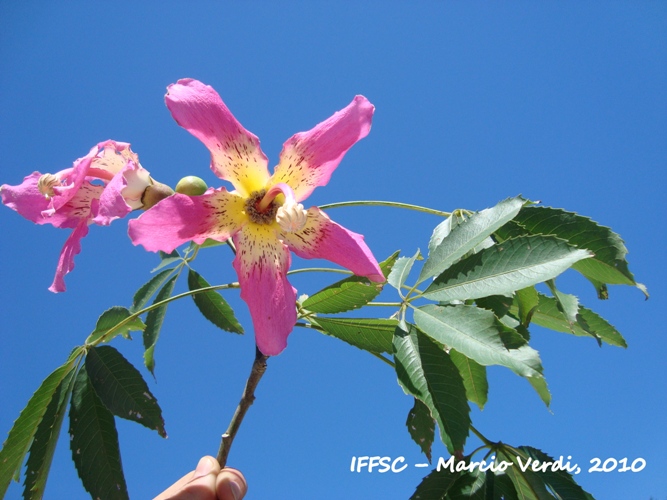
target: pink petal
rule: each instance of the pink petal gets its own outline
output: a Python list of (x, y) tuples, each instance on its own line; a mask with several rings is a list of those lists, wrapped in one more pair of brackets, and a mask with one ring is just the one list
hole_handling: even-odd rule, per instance
[(279, 163), (270, 181), (271, 185), (282, 182), (291, 186), (295, 193), (297, 201), (301, 201), (309, 196), (316, 186), (326, 186), (332, 174), (347, 151), (359, 140), (365, 137), (370, 131), (374, 107), (364, 96), (356, 96), (348, 106), (307, 132), (297, 133), (284, 144)]
[(240, 230), (247, 220), (244, 210), (245, 199), (220, 187), (216, 190), (210, 190), (200, 196), (189, 196), (177, 193), (161, 201), (138, 218), (129, 222), (129, 235), (135, 245), (141, 244), (148, 250), (170, 252), (185, 242), (191, 241), (200, 244), (209, 238), (219, 241), (224, 241)]
[(5, 205), (14, 210), (27, 219), (37, 224), (42, 224), (53, 223), (53, 221), (43, 216), (41, 212), (45, 210), (49, 207), (50, 201), (38, 190), (38, 182), (42, 174), (38, 172), (35, 172), (25, 177), (23, 182), (17, 186), (4, 185), (0, 186), (0, 194)]
[(287, 344), (287, 338), (291, 332), (296, 321), (296, 290), (291, 286), (286, 277), (291, 261), (289, 250), (281, 243), (272, 227), (267, 225), (247, 224), (234, 238), (237, 254), (233, 264), (237, 272), (241, 288), (241, 297), (248, 305), (253, 321), (257, 346), (264, 355), (273, 356), (283, 351)]
[[(128, 161), (124, 166), (112, 179), (104, 188), (99, 201), (99, 209), (93, 220), (94, 223), (101, 225), (109, 225), (112, 221), (123, 217), (133, 210), (129, 203), (133, 203), (136, 207), (141, 207), (141, 202), (135, 203), (140, 197), (146, 187), (150, 184), (149, 175), (141, 166), (133, 161)], [(128, 190), (128, 176), (136, 181), (137, 186), (129, 186), (137, 188), (132, 190)], [(136, 179), (137, 174), (141, 174), (145, 182)]]
[(217, 176), (232, 183), (239, 192), (245, 196), (264, 187), (269, 177), (266, 157), (261, 150), (258, 138), (242, 127), (226, 106), (218, 94), (213, 88), (193, 79), (183, 79), (168, 87), (168, 92), (165, 98), (166, 104), (177, 123), (203, 142), (211, 154), (211, 168)]
[(67, 239), (61, 251), (53, 283), (48, 289), (55, 293), (66, 291), (64, 280), (65, 275), (74, 270), (74, 259), (75, 255), (79, 254), (81, 250), (81, 239), (87, 235), (89, 230), (87, 221), (82, 219)]
[(72, 199), (86, 180), (99, 179), (106, 184), (132, 160), (138, 165), (138, 156), (132, 152), (128, 143), (118, 142), (109, 139), (94, 146), (87, 155), (74, 161), (73, 168), (61, 171), (58, 175), (61, 179), (62, 185), (53, 187), (56, 196), (53, 196), (50, 208), (45, 211), (45, 215), (53, 214), (58, 211)]
[(309, 259), (314, 258), (326, 259), (347, 268), (357, 275), (366, 277), (375, 282), (384, 282), (385, 279), (377, 262), (371, 251), (365, 243), (362, 235), (350, 231), (329, 219), (329, 217), (316, 207), (308, 209), (308, 217), (305, 227), (300, 231), (294, 233), (282, 232), (281, 237), (291, 250), (301, 257)]

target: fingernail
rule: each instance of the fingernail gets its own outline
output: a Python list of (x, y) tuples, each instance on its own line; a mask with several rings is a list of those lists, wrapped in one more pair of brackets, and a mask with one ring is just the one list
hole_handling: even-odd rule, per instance
[(193, 480), (205, 476), (209, 474), (213, 471), (213, 465), (212, 460), (208, 457), (203, 457), (199, 462), (194, 472), (193, 476)]
[(239, 485), (234, 481), (230, 481), (230, 488), (234, 497), (234, 500), (241, 500), (243, 496), (241, 492), (241, 489)]

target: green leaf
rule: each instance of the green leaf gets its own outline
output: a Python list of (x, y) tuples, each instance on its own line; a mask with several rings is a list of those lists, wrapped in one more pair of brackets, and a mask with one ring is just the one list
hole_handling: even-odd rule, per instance
[(37, 427), (29, 452), (26, 468), (23, 497), (25, 499), (41, 499), (43, 496), (50, 468), (69, 400), (72, 392), (75, 370), (71, 369), (58, 386), (49, 403), (42, 419)]
[[(381, 291), (384, 284), (372, 282), (364, 277), (352, 276), (329, 286), (309, 297), (303, 302), (302, 307), (309, 311), (326, 314), (334, 314), (360, 308), (374, 299)], [(388, 276), (400, 252), (396, 252), (379, 265), (385, 277)]]
[(133, 366), (114, 348), (110, 346), (101, 346), (89, 350), (85, 361), (86, 369), (91, 383), (96, 393), (107, 408), (115, 415), (138, 423), (150, 429), (157, 431), (160, 436), (167, 438), (160, 407), (138, 370)]
[(135, 293), (133, 300), (133, 304), (129, 310), (134, 313), (144, 308), (153, 295), (167, 280), (169, 276), (173, 271), (173, 269), (166, 269), (154, 276)]
[(153, 273), (159, 270), (176, 262), (182, 261), (183, 259), (177, 250), (173, 250), (170, 254), (160, 251), (159, 253), (161, 260), (160, 264), (150, 271)]
[(397, 326), (394, 338), (394, 353), (399, 383), (405, 392), (421, 400), (429, 409), (432, 417), (438, 424), (442, 441), (451, 453), (462, 452), (469, 431), (470, 423), (469, 408), (462, 379), (456, 367), (444, 350), (412, 325), (408, 325), (409, 333)]
[(525, 465), (529, 457), (519, 450), (509, 446), (501, 444), (496, 450), (496, 457), (498, 462), (503, 461), (514, 464), (507, 468), (506, 473), (512, 482), (516, 491), (518, 498), (522, 500), (552, 500), (555, 498), (548, 492), (540, 473), (534, 472), (528, 467), (525, 471), (521, 469), (521, 464)]
[(628, 252), (622, 239), (608, 227), (602, 226), (589, 218), (559, 209), (548, 207), (533, 207), (524, 207), (514, 220), (532, 234), (554, 235), (567, 240), (571, 244), (579, 248), (588, 249), (594, 254), (593, 258), (576, 263), (573, 267), (587, 277), (602, 283), (636, 285), (634, 275), (630, 272), (626, 258)]
[(427, 305), (414, 310), (414, 318), (417, 325), (423, 332), (438, 342), (449, 347), (485, 366), (494, 365), (500, 365), (507, 366), (518, 374), (527, 377), (541, 375), (542, 368), (537, 352), (528, 347), (533, 356), (527, 356), (527, 362), (507, 348), (501, 334), (507, 328), (500, 323), (492, 312), (472, 306), (463, 305), (457, 306), (443, 306)]
[(515, 291), (516, 302), (518, 306), (518, 317), (521, 325), (527, 328), (530, 323), (532, 316), (537, 308), (539, 303), (539, 298), (538, 293), (534, 286), (532, 286)]
[(420, 252), (418, 249), (413, 257), (402, 257), (397, 260), (390, 273), (387, 278), (388, 283), (400, 292), (402, 287), (406, 281), (409, 274), (416, 260), (420, 258)]
[(482, 410), (488, 398), (488, 383), (486, 373), (486, 367), (460, 353), (454, 349), (450, 349), (449, 354), (452, 361), (453, 361), (462, 377), (468, 400), (475, 403)]
[(576, 249), (563, 240), (548, 236), (526, 236), (508, 240), (481, 251), (455, 264), (437, 277), (424, 293), (425, 298), (446, 302), (479, 298), (494, 295), (505, 295), (555, 277), (580, 260), (590, 257), (590, 253), (585, 250)]
[(562, 312), (570, 324), (574, 324), (577, 320), (579, 308), (579, 302), (577, 297), (573, 295), (560, 292), (556, 287), (554, 280), (548, 280), (546, 283), (556, 301), (558, 309)]
[(447, 493), (450, 488), (456, 481), (459, 477), (459, 473), (452, 473), (447, 469), (439, 471), (436, 469), (422, 479), (421, 483), (417, 487), (410, 500), (443, 500), (447, 499)]
[[(427, 305), (414, 310), (414, 319), (420, 330), (438, 342), (454, 349), (484, 366), (503, 365), (522, 377), (543, 379), (541, 362), (538, 353), (524, 342), (520, 342), (521, 337), (515, 330), (511, 336), (511, 342), (522, 345), (517, 348), (508, 348), (508, 335), (511, 331), (499, 321), (491, 311), (472, 306), (463, 305), (457, 306), (443, 306)], [(547, 406), (550, 402), (544, 398), (544, 392), (538, 392)]]
[(492, 490), (493, 496), (489, 497), (495, 500), (519, 500), (513, 484), (511, 480), (507, 474), (495, 474), (491, 471), (486, 471), (487, 479), (487, 489)]
[(48, 376), (33, 395), (25, 408), (21, 411), (0, 451), (0, 498), (4, 497), (12, 478), (18, 478), (22, 463), (35, 435), (37, 429), (47, 410), (48, 406), (61, 383), (74, 368), (74, 363), (70, 360), (65, 364), (59, 367)]
[(85, 488), (93, 498), (109, 500), (129, 498), (122, 468), (117, 433), (113, 416), (96, 394), (89, 380), (85, 366), (82, 366), (76, 378), (70, 410), (70, 447), (77, 472)]
[(432, 459), (431, 448), (434, 440), (435, 428), (435, 423), (427, 406), (421, 401), (415, 398), (413, 407), (410, 411), (407, 418), (406, 424), (409, 433), (414, 442), (418, 445), (427, 458), (430, 463)]
[[(503, 201), (493, 207), (471, 215), (468, 219), (452, 228), (450, 233), (445, 223), (439, 225), (440, 232), (437, 227), (429, 245), (429, 256), (425, 262), (419, 277), (418, 283), (439, 274), (471, 250), (476, 247), (507, 222), (515, 217), (525, 202), (519, 198), (512, 198)], [(446, 233), (445, 238), (441, 235)]]
[[(144, 348), (145, 348), (144, 357), (144, 362), (149, 371), (154, 374), (155, 361), (154, 360), (154, 352), (155, 346), (159, 337), (160, 331), (166, 313), (167, 303), (148, 312), (146, 320), (146, 325), (143, 336)], [(167, 282), (159, 291), (153, 303), (156, 304), (170, 297), (174, 287), (178, 275), (175, 275), (167, 281)]]
[(556, 497), (571, 500), (593, 500), (592, 496), (584, 490), (576, 483), (571, 475), (565, 470), (553, 470), (554, 468), (559, 469), (564, 463), (560, 457), (560, 463), (540, 450), (532, 447), (522, 446), (518, 448), (522, 453), (522, 456), (531, 459), (531, 469), (535, 466), (539, 471), (538, 473), (550, 491), (556, 494)]
[[(212, 290), (192, 295), (194, 302), (203, 316), (215, 325), (226, 331), (241, 334), (243, 334), (243, 328), (235, 317), (233, 309), (229, 305), (224, 299), (221, 294), (216, 291)], [(211, 286), (201, 275), (192, 269), (190, 269), (188, 275), (188, 286), (190, 291), (194, 291), (202, 288), (206, 288)]]
[[(583, 322), (578, 322), (571, 324), (559, 309), (556, 299), (539, 293), (539, 304), (532, 317), (532, 322), (542, 327), (565, 333), (571, 333), (578, 336), (593, 336), (611, 345), (622, 347), (628, 347), (622, 335), (610, 324), (603, 318), (591, 310), (583, 306), (580, 306), (578, 316), (582, 318)], [(518, 307), (514, 304), (510, 310), (514, 314), (518, 314)]]
[(95, 329), (86, 340), (86, 344), (97, 344), (101, 338), (103, 342), (109, 342), (118, 335), (122, 335), (129, 339), (129, 331), (143, 331), (146, 327), (139, 317), (135, 317), (127, 321), (133, 314), (127, 309), (120, 306), (114, 306), (103, 313), (98, 319)]
[(384, 352), (388, 353), (392, 353), (392, 344), (393, 334), (397, 324), (397, 320), (380, 318), (376, 319), (324, 317), (317, 317), (308, 319), (312, 324), (319, 327), (327, 334), (337, 338), (363, 350), (379, 354)]
[(472, 471), (459, 472), (459, 477), (454, 484), (448, 489), (447, 500), (486, 500), (487, 496), (486, 479), (486, 474), (476, 468)]

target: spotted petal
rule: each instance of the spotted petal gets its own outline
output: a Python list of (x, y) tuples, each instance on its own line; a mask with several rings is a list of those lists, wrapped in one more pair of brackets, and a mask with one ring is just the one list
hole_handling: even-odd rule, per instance
[(328, 260), (347, 268), (357, 275), (367, 277), (372, 281), (384, 283), (385, 279), (378, 264), (371, 251), (366, 244), (362, 235), (350, 231), (329, 219), (327, 215), (316, 207), (308, 209), (307, 223), (298, 233), (282, 232), (281, 237), (291, 250), (304, 259), (319, 258)]
[(129, 235), (135, 245), (141, 244), (148, 250), (170, 252), (185, 242), (191, 241), (200, 244), (209, 238), (219, 241), (225, 241), (242, 228), (248, 219), (243, 211), (244, 199), (232, 192), (228, 192), (224, 187), (216, 190), (210, 190), (200, 196), (189, 196), (177, 193), (161, 201), (138, 218), (129, 222)]
[(294, 190), (297, 202), (307, 198), (316, 187), (326, 185), (332, 174), (347, 151), (359, 140), (365, 137), (370, 131), (374, 107), (364, 96), (356, 96), (349, 105), (309, 131), (298, 133), (285, 142), (280, 157), (280, 161), (270, 181), (270, 186), (281, 182), (287, 184)]
[(261, 150), (258, 138), (242, 127), (226, 106), (218, 94), (213, 88), (193, 79), (183, 79), (168, 87), (168, 92), (165, 98), (166, 104), (177, 123), (203, 142), (211, 154), (211, 168), (217, 176), (232, 183), (236, 189), (244, 196), (264, 188), (269, 177), (266, 157)]
[(296, 323), (296, 290), (291, 286), (286, 277), (291, 261), (289, 250), (279, 240), (274, 228), (268, 225), (247, 224), (234, 238), (237, 254), (233, 264), (237, 272), (241, 288), (241, 297), (248, 305), (253, 322), (257, 346), (264, 355), (271, 356), (276, 355), (283, 351), (287, 344), (287, 338)]
[(85, 219), (81, 219), (66, 241), (61, 251), (53, 283), (48, 289), (55, 293), (66, 291), (64, 280), (65, 275), (74, 270), (74, 257), (81, 252), (81, 239), (88, 234), (88, 221)]

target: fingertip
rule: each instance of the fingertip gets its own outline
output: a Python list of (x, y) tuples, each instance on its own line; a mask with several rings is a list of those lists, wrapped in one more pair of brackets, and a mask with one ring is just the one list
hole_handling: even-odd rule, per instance
[(218, 474), (220, 470), (220, 467), (216, 459), (211, 456), (203, 456), (200, 460), (193, 474), (193, 480), (203, 477), (210, 474)]
[(219, 500), (240, 500), (245, 497), (248, 488), (246, 480), (241, 472), (232, 468), (225, 468), (218, 474), (216, 484), (216, 490)]

